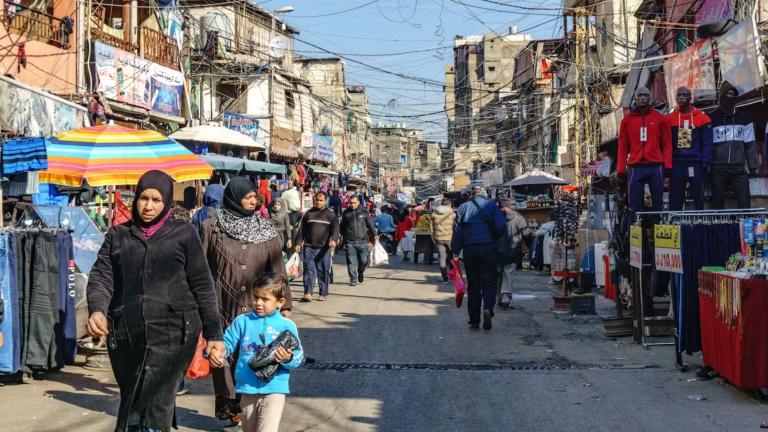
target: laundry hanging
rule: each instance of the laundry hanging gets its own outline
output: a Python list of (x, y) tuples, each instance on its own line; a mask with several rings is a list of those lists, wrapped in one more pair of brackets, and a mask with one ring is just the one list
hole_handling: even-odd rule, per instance
[(3, 144), (2, 151), (2, 172), (5, 176), (17, 173), (44, 170), (48, 168), (48, 162), (45, 137), (34, 137), (32, 138), (23, 138), (6, 140)]

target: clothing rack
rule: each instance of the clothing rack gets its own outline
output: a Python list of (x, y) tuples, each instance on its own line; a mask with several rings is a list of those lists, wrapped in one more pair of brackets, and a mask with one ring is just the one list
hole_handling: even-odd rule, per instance
[[(635, 338), (646, 349), (651, 346), (667, 346), (672, 345), (676, 346), (676, 361), (679, 367), (685, 369), (682, 359), (682, 352), (677, 349), (681, 335), (675, 320), (664, 317), (645, 317), (643, 287), (645, 282), (644, 277), (651, 275), (656, 266), (652, 263), (643, 263), (643, 269), (639, 271), (638, 290), (633, 285), (633, 296), (635, 300), (635, 314), (636, 323), (640, 323), (639, 336)], [(646, 218), (655, 218), (654, 224), (663, 224), (676, 225), (706, 223), (739, 223), (743, 218), (764, 217), (768, 218), (768, 211), (764, 208), (747, 209), (703, 210), (679, 211), (653, 211), (636, 213), (636, 224), (640, 223)], [(658, 326), (664, 326), (670, 324), (675, 327), (675, 342), (658, 342), (654, 343), (648, 342), (645, 332), (645, 327)], [(653, 294), (653, 287), (649, 287), (651, 291), (651, 299)], [(670, 296), (674, 297), (676, 293), (672, 292)]]

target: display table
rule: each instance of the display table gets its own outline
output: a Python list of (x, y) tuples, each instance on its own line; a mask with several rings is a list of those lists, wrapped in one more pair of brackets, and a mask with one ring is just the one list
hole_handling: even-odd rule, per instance
[(414, 259), (414, 263), (418, 263), (418, 254), (424, 254), (424, 259), (421, 261), (427, 261), (430, 265), (434, 263), (433, 253), (437, 252), (433, 241), (431, 232), (415, 232)]
[(712, 368), (738, 388), (745, 389), (768, 388), (768, 315), (768, 280), (756, 279), (741, 279), (733, 275), (706, 271), (699, 271), (699, 297), (702, 350), (704, 363)]
[(557, 207), (532, 207), (530, 208), (520, 208), (514, 209), (519, 213), (527, 220), (534, 220), (540, 225), (550, 221), (550, 216), (552, 212)]

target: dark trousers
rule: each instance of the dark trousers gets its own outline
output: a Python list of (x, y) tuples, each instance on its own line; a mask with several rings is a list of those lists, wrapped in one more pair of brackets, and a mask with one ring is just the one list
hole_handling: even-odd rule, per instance
[(330, 277), (331, 259), (330, 253), (328, 247), (318, 248), (310, 246), (305, 246), (303, 250), (303, 274), (304, 294), (312, 294), (315, 279), (319, 284), (321, 296), (327, 296)]
[(58, 304), (59, 320), (59, 325), (56, 331), (56, 343), (57, 351), (56, 356), (58, 364), (74, 364), (77, 347), (77, 335), (75, 303), (75, 296), (73, 242), (71, 234), (61, 232), (56, 234), (56, 246), (58, 254), (59, 284), (59, 300)]
[(710, 183), (712, 194), (712, 205), (714, 209), (724, 209), (726, 197), (730, 188), (732, 187), (737, 203), (737, 208), (742, 209), (751, 208), (748, 176), (743, 165), (716, 164), (711, 166), (710, 171)]
[(701, 162), (675, 161), (670, 176), (670, 192), (669, 196), (670, 210), (682, 210), (684, 206), (686, 194), (686, 189), (688, 196), (694, 201), (694, 209), (699, 210), (703, 210), (703, 193), (705, 178), (705, 171)]
[(649, 186), (652, 199), (652, 211), (661, 211), (663, 208), (663, 170), (662, 165), (634, 165), (629, 167), (628, 188), (629, 209), (631, 220), (634, 221), (634, 214), (644, 210), (644, 197), (645, 185)]
[(360, 242), (351, 242), (347, 241), (345, 244), (346, 258), (347, 268), (351, 283), (358, 283), (358, 276), (363, 274), (369, 263), (369, 249), (366, 241)]
[(497, 265), (497, 258), (494, 245), (489, 244), (485, 245), (466, 245), (463, 250), (464, 261), (468, 285), (468, 300), (469, 324), (480, 324), (481, 310), (488, 310), (492, 312), (496, 301)]

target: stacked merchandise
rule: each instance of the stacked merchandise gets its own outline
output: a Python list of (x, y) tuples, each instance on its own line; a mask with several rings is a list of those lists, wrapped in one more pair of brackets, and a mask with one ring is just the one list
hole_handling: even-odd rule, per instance
[(572, 196), (563, 196), (558, 202), (556, 209), (552, 213), (551, 220), (555, 222), (555, 238), (560, 242), (567, 245), (574, 245), (578, 229), (578, 223), (579, 207), (576, 199)]
[(0, 325), (5, 341), (0, 350), (0, 373), (14, 373), (20, 371), (28, 373), (60, 369), (66, 364), (73, 364), (76, 351), (76, 337), (73, 242), (71, 234), (63, 229), (5, 229), (0, 234), (0, 296), (4, 309), (4, 318)]

